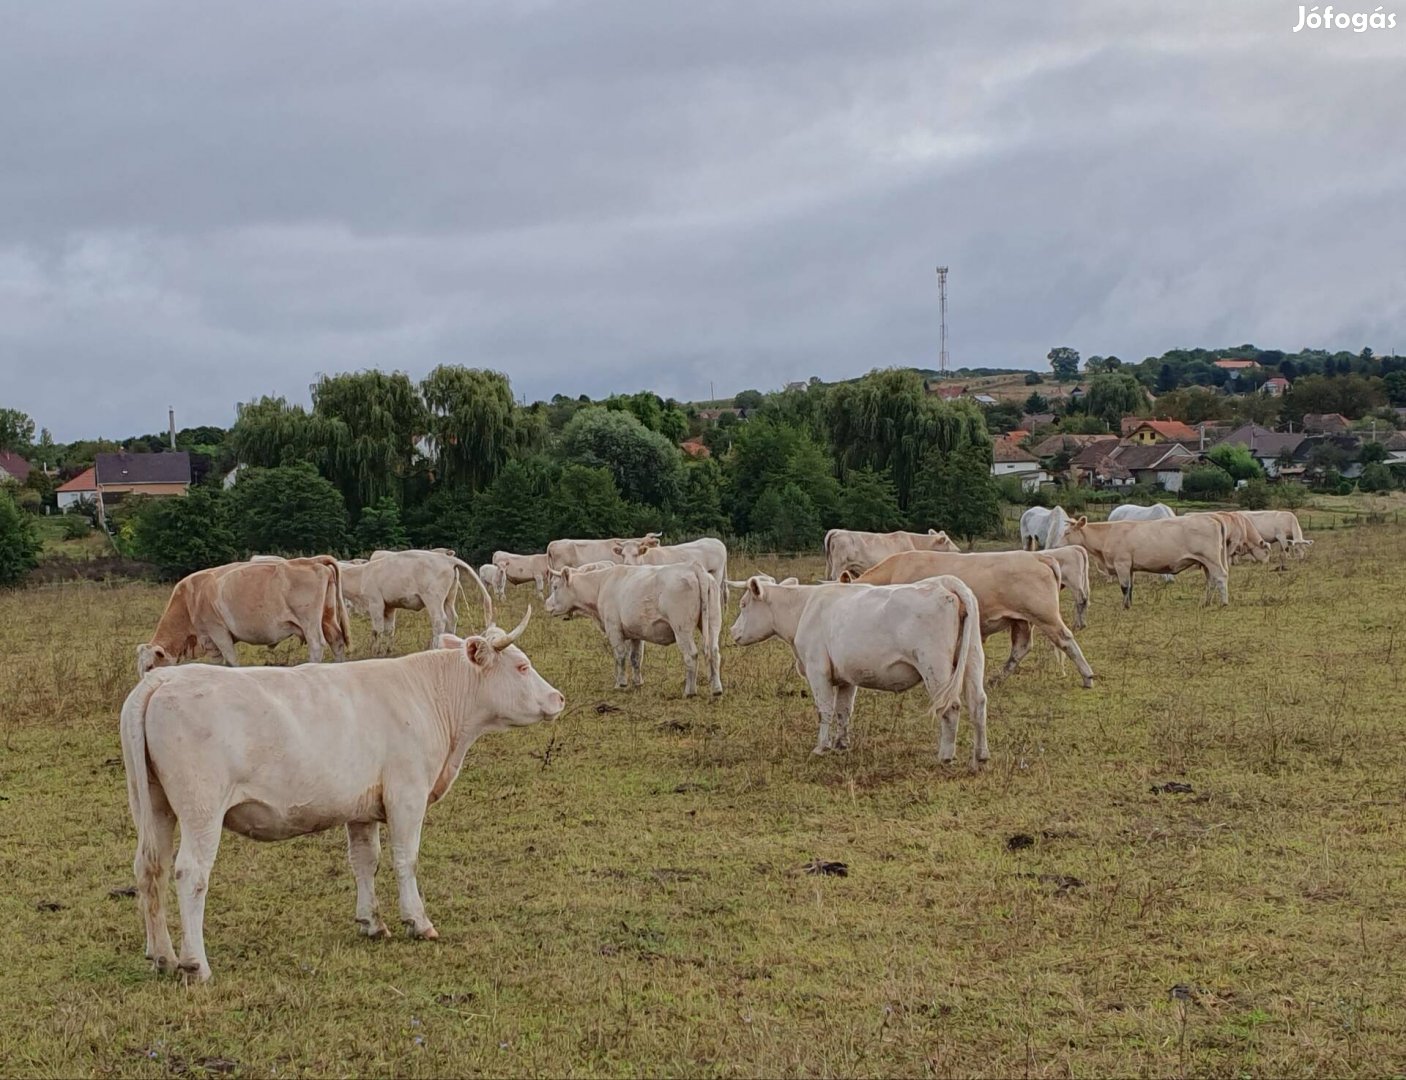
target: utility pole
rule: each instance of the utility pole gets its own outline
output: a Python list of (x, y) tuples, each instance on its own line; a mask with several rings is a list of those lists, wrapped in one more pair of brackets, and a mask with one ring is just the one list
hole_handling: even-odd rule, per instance
[(942, 375), (947, 373), (949, 365), (947, 326), (947, 284), (948, 266), (938, 266), (936, 270), (939, 287), (940, 315), (940, 340), (939, 371)]

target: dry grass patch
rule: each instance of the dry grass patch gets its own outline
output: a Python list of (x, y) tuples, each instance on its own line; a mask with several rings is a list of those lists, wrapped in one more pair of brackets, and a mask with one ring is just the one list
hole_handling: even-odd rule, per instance
[[(643, 691), (615, 692), (605, 644), (589, 621), (534, 618), (523, 647), (570, 701), (562, 720), (480, 742), (453, 792), (427, 819), (420, 880), (441, 941), (367, 943), (354, 933), (352, 881), (340, 833), (270, 846), (226, 836), (213, 874), (206, 933), (215, 982), (191, 991), (149, 972), (130, 884), (132, 845), (116, 728), (119, 705), (135, 679), (133, 648), (156, 623), (167, 591), (147, 585), (50, 587), (0, 596), (0, 875), (0, 917), (9, 930), (0, 980), (0, 1071), (9, 1074), (502, 1074), (1381, 1075), (1406, 1069), (1400, 957), (1406, 934), (1406, 750), (1402, 730), (1406, 532), (1380, 528), (1318, 534), (1312, 557), (1286, 571), (1236, 567), (1229, 610), (1201, 608), (1199, 575), (1165, 587), (1148, 577), (1125, 613), (1114, 585), (1098, 583), (1081, 643), (1099, 678), (1090, 692), (1045, 644), (991, 697), (991, 764), (980, 774), (938, 765), (922, 695), (860, 694), (850, 754), (813, 759), (814, 711), (784, 645), (724, 649), (724, 699), (683, 702), (678, 654), (650, 648)], [(302, 649), (246, 650), (249, 662), (296, 662)], [(427, 629), (413, 616), (399, 630), (402, 650), (420, 644)], [(758, 567), (812, 576), (819, 560)], [(520, 616), (531, 589), (516, 589), (502, 621)], [(847, 875), (806, 872), (814, 861), (846, 864)], [(389, 866), (382, 866), (381, 905), (395, 904)], [(991, 640), (993, 667), (1007, 643)]]

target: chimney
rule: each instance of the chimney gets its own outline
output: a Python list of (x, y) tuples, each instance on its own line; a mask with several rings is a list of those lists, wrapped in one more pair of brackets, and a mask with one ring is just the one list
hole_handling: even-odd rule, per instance
[(174, 451), (176, 447), (176, 429), (174, 415), (174, 406), (168, 406), (169, 440), (171, 449)]

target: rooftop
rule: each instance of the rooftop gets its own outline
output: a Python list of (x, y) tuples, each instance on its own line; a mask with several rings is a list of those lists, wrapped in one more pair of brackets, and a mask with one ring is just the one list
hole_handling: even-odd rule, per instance
[(191, 477), (189, 454), (183, 451), (162, 453), (102, 453), (97, 455), (95, 467), (97, 483), (104, 486), (138, 484), (189, 484)]

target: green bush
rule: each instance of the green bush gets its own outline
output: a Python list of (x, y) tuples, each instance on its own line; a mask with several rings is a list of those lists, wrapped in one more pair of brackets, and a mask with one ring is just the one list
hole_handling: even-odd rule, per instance
[(1301, 507), (1307, 504), (1309, 500), (1309, 491), (1302, 483), (1291, 481), (1281, 481), (1272, 488), (1272, 503), (1276, 508), (1293, 509)]
[(347, 510), (341, 492), (306, 462), (266, 469), (246, 468), (227, 496), (230, 524), (238, 545), (252, 553), (294, 556), (339, 553), (347, 547)]
[(1267, 482), (1262, 479), (1257, 478), (1250, 480), (1236, 492), (1236, 500), (1241, 507), (1250, 510), (1261, 510), (1269, 507), (1271, 489)]
[(1358, 482), (1359, 489), (1365, 492), (1385, 492), (1395, 489), (1397, 485), (1390, 467), (1379, 461), (1375, 461), (1365, 466)]
[(33, 517), (20, 509), (15, 500), (7, 491), (0, 490), (0, 586), (12, 586), (19, 583), (37, 564), (42, 545)]
[(1229, 473), (1214, 465), (1195, 467), (1186, 473), (1183, 480), (1182, 495), (1192, 498), (1211, 499), (1224, 498), (1230, 494), (1234, 486), (1234, 481)]
[(63, 538), (67, 540), (80, 540), (89, 536), (94, 531), (91, 523), (84, 515), (77, 513), (71, 513), (63, 516), (61, 526)]
[(163, 578), (176, 579), (198, 570), (234, 561), (240, 557), (235, 537), (226, 522), (224, 493), (220, 489), (195, 486), (182, 498), (145, 498), (133, 501), (130, 514), (119, 526), (119, 545), (124, 552), (156, 566)]
[(780, 489), (768, 488), (756, 502), (753, 512), (753, 520), (761, 525), (754, 533), (771, 551), (802, 551), (818, 547), (824, 535), (819, 515), (809, 496), (795, 483), (787, 483)]
[(393, 498), (386, 496), (364, 509), (355, 529), (355, 546), (365, 556), (378, 549), (397, 550), (408, 546), (409, 540), (401, 521), (399, 509)]

